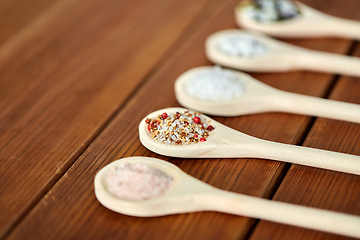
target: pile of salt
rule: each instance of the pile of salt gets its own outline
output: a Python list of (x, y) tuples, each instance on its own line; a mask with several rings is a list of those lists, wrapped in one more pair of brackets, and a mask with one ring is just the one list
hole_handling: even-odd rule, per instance
[(268, 47), (264, 44), (255, 39), (250, 35), (245, 33), (233, 34), (234, 33), (223, 36), (217, 43), (216, 46), (220, 51), (230, 56), (235, 56), (239, 57), (248, 58), (260, 56), (268, 52)]
[(281, 21), (294, 18), (300, 14), (300, 12), (296, 5), (292, 1), (286, 0), (252, 0), (249, 4), (244, 7), (245, 12), (252, 18), (257, 20), (261, 22), (272, 22)]
[(245, 93), (245, 84), (243, 80), (239, 78), (239, 76), (228, 70), (221, 69), (220, 67), (216, 67), (204, 70), (195, 74), (189, 78), (186, 84), (186, 92), (191, 96), (199, 100), (216, 102), (217, 101), (225, 101), (237, 98)]
[(131, 200), (145, 200), (150, 199), (161, 196), (163, 194), (171, 187), (174, 181), (173, 178), (164, 172), (150, 166), (142, 164), (136, 163), (132, 164), (126, 162), (119, 166), (110, 169), (106, 176), (106, 181), (107, 187), (109, 192), (120, 198)]

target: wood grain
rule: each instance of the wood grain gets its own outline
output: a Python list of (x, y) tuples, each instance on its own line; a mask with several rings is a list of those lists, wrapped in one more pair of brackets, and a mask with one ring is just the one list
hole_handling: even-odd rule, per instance
[[(274, 197), (274, 200), (282, 201), (302, 205), (342, 212), (360, 216), (360, 205), (359, 201), (360, 195), (360, 177), (349, 174), (344, 174), (305, 167), (297, 165), (293, 165), (284, 179)], [(310, 147), (328, 149), (334, 151), (347, 153), (356, 155), (360, 155), (360, 124), (350, 123), (319, 118), (316, 121), (305, 141), (304, 145)], [(261, 221), (257, 227), (251, 239), (345, 239), (349, 238), (314, 231)], [(341, 77), (332, 90), (330, 95), (330, 99), (355, 103), (360, 104), (360, 83), (359, 78)], [(358, 43), (357, 46), (355, 56), (360, 56), (360, 47)]]
[(0, 46), (24, 28), (29, 24), (31, 24), (36, 18), (39, 15), (57, 1), (55, 0), (51, 1), (43, 0), (31, 0), (27, 1), (15, 0), (4, 0), (0, 2)]
[(13, 225), (23, 217), (44, 194), (64, 173), (97, 135), (103, 127), (160, 60), (172, 44), (202, 8), (206, 0), (196, 2), (188, 1), (131, 1), (88, 1), (78, 0), (76, 1), (60, 1), (54, 5), (0, 48), (0, 156), (1, 160), (0, 175), (0, 237), (4, 235)]
[[(191, 27), (178, 39), (187, 40), (182, 44), (177, 45), (152, 75), (120, 110), (117, 115), (56, 184), (11, 233), (7, 239), (79, 239), (119, 238), (124, 239), (245, 239), (256, 221), (250, 219), (212, 212), (186, 214), (155, 218), (140, 218), (130, 217), (109, 211), (98, 203), (93, 192), (93, 178), (97, 170), (116, 159), (133, 155), (158, 157), (173, 162), (186, 172), (217, 187), (254, 196), (271, 197), (286, 169), (287, 165), (278, 162), (256, 159), (179, 159), (162, 157), (150, 152), (143, 147), (138, 140), (137, 127), (140, 120), (148, 113), (161, 108), (177, 106), (173, 92), (173, 84), (177, 76), (192, 67), (210, 64), (204, 56), (203, 44), (206, 37), (214, 31), (236, 27), (231, 12), (238, 1), (232, 0), (227, 2), (211, 1), (202, 12), (199, 21), (193, 24), (199, 28)], [(311, 122), (309, 117), (288, 114), (272, 113), (230, 118), (214, 118), (219, 122), (254, 136), (285, 143), (300, 144)], [(254, 77), (280, 89), (316, 96), (325, 96), (332, 84), (332, 75), (309, 72), (293, 72), (281, 74), (256, 74)], [(292, 40), (291, 42), (301, 46), (341, 53), (347, 52), (351, 42), (347, 40), (337, 39), (318, 39), (316, 40)], [(331, 9), (336, 12), (337, 3), (329, 3)], [(318, 2), (310, 0), (306, 3)], [(64, 93), (64, 98), (69, 96)]]

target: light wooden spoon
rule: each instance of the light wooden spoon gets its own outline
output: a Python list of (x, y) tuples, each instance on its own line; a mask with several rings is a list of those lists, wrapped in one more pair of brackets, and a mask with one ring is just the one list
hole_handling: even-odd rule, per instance
[[(342, 55), (311, 50), (299, 47), (276, 40), (260, 33), (247, 30), (230, 29), (215, 33), (209, 36), (206, 41), (206, 55), (214, 63), (241, 70), (255, 72), (270, 72), (279, 71), (302, 70), (309, 70), (343, 74), (356, 76), (360, 76), (360, 58), (345, 56)], [(268, 49), (268, 51), (262, 55), (256, 56), (249, 58), (228, 55), (219, 49), (218, 45), (219, 41), (225, 37), (232, 36), (241, 35), (246, 34), (251, 36), (258, 41), (266, 45)]]
[[(229, 70), (216, 69), (213, 67), (199, 67), (187, 71), (178, 77), (175, 83), (175, 94), (178, 102), (185, 107), (199, 111), (203, 113), (220, 116), (235, 116), (258, 113), (276, 111), (299, 114), (315, 116), (358, 123), (360, 123), (360, 105), (325, 99), (288, 92), (276, 89), (265, 84), (255, 79), (249, 75), (241, 72)], [(245, 89), (245, 93), (239, 97), (230, 100), (218, 101), (208, 101), (200, 100), (190, 95), (187, 91), (187, 86), (192, 84), (191, 81), (198, 73), (221, 71), (233, 74), (238, 77)]]
[[(213, 187), (183, 172), (176, 166), (168, 162), (154, 158), (142, 157), (123, 158), (106, 166), (97, 173), (94, 180), (95, 194), (100, 203), (113, 211), (132, 216), (149, 217), (192, 212), (205, 211), (217, 211), (237, 215), (261, 219), (302, 227), (348, 236), (355, 237), (360, 237), (360, 231), (357, 230), (360, 225), (360, 218), (355, 216), (323, 210), (264, 199), (226, 191)], [(162, 171), (173, 177), (174, 181), (172, 188), (159, 197), (148, 200), (138, 201), (123, 199), (117, 197), (110, 193), (107, 189), (105, 178), (108, 171), (113, 167), (120, 165), (125, 162), (132, 163), (144, 164)]]
[(297, 164), (321, 168), (360, 175), (360, 156), (339, 153), (335, 152), (280, 143), (263, 140), (245, 134), (225, 126), (206, 116), (205, 117), (215, 129), (211, 132), (206, 142), (200, 142), (195, 144), (179, 145), (165, 144), (156, 141), (152, 138), (145, 122), (147, 118), (153, 119), (165, 112), (169, 114), (179, 112), (183, 112), (187, 110), (182, 108), (168, 108), (152, 112), (142, 120), (139, 125), (139, 137), (142, 144), (147, 148), (152, 151), (162, 155), (174, 157), (189, 158), (258, 158), (276, 160)]
[(276, 22), (261, 22), (254, 19), (246, 13), (246, 9), (239, 4), (235, 9), (236, 20), (238, 25), (248, 29), (252, 29), (258, 31), (277, 37), (287, 37), (291, 38), (298, 37), (314, 37), (331, 36), (360, 39), (360, 22), (352, 20), (349, 20), (333, 16), (323, 13), (303, 4), (296, 2), (301, 14), (295, 18)]

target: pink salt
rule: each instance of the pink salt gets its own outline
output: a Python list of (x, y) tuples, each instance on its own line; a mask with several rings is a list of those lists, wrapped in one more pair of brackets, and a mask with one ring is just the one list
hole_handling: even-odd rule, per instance
[(106, 177), (106, 181), (109, 192), (120, 198), (131, 200), (145, 200), (161, 196), (163, 194), (172, 186), (173, 182), (173, 178), (164, 172), (162, 171), (144, 164), (134, 163), (130, 163), (126, 162), (121, 165), (114, 167), (109, 171)]

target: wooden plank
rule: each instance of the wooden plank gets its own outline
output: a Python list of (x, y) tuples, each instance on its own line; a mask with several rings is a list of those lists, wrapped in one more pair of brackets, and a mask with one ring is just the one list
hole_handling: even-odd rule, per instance
[[(340, 212), (356, 215), (360, 216), (360, 176), (316, 169), (297, 165), (293, 165), (290, 169), (273, 199), (276, 200)], [(316, 121), (305, 141), (304, 146), (324, 149), (356, 155), (360, 155), (360, 125), (358, 124), (319, 118)], [(257, 227), (251, 240), (262, 239), (349, 239), (345, 237), (309, 230), (261, 221)], [(342, 77), (336, 84), (330, 95), (330, 99), (360, 104), (360, 83), (359, 78), (351, 77)], [(360, 57), (360, 45), (357, 44), (356, 56)]]
[[(116, 117), (50, 191), (9, 236), (8, 239), (47, 239), (110, 238), (133, 239), (243, 239), (248, 235), (254, 223), (253, 219), (212, 212), (186, 214), (153, 218), (135, 218), (111, 212), (99, 204), (95, 198), (93, 190), (93, 179), (96, 172), (102, 167), (116, 159), (129, 156), (153, 156), (173, 162), (186, 172), (217, 187), (233, 191), (261, 197), (269, 197), (277, 187), (287, 165), (279, 162), (257, 159), (180, 159), (163, 157), (150, 152), (141, 145), (138, 139), (137, 127), (140, 120), (148, 113), (165, 107), (178, 106), (173, 93), (173, 83), (177, 76), (192, 67), (211, 64), (205, 58), (203, 47), (205, 38), (214, 31), (235, 27), (232, 12), (237, 0), (225, 2), (212, 1), (203, 11), (202, 22), (198, 28), (193, 28), (180, 38), (187, 41), (175, 50), (173, 55), (163, 60), (163, 65), (145, 83)], [(310, 121), (309, 117), (287, 114), (269, 113), (248, 116), (228, 118), (216, 117), (217, 121), (254, 136), (281, 142), (297, 144), (301, 141)], [(332, 75), (309, 72), (294, 72), (281, 74), (254, 74), (255, 77), (271, 85), (281, 89), (317, 96), (325, 95), (332, 82)], [(294, 40), (290, 42), (316, 49), (345, 53), (349, 47), (350, 41), (338, 39), (320, 39), (316, 40)], [(328, 3), (335, 8), (336, 4)]]
[(34, 21), (34, 18), (44, 11), (49, 7), (57, 1), (39, 0), (31, 0), (27, 1), (15, 0), (2, 0), (0, 3), (0, 46), (14, 35), (33, 21)]
[(44, 194), (64, 173), (126, 100), (143, 79), (156, 65), (182, 32), (202, 8), (207, 0), (194, 2), (190, 0), (183, 1), (149, 0), (132, 1), (64, 0), (54, 5), (0, 48), (0, 220), (0, 237), (4, 235), (15, 223), (21, 219)]

